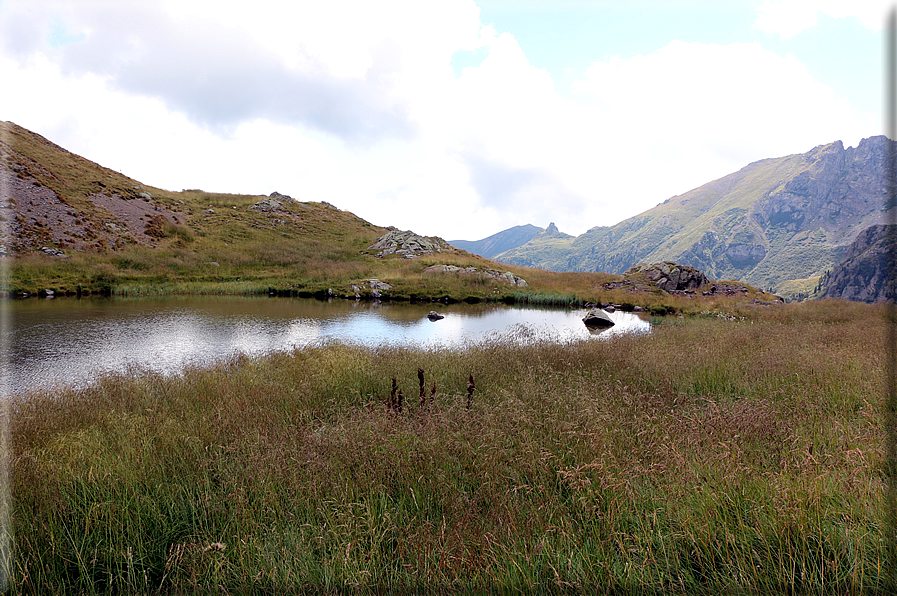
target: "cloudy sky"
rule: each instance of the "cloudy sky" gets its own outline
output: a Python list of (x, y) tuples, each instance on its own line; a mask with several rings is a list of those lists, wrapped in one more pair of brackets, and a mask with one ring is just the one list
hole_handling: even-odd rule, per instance
[(837, 140), (853, 147), (863, 138), (883, 133), (883, 28), (888, 2), (877, 0), (681, 0), (378, 0), (276, 1), (179, 0), (0, 0), (0, 118), (24, 126), (76, 153), (155, 187), (254, 194), (285, 193), (304, 201), (326, 201), (375, 223), (453, 239), (478, 239), (514, 225), (556, 223), (562, 231), (579, 234), (594, 226), (613, 224), (759, 159), (797, 153)]

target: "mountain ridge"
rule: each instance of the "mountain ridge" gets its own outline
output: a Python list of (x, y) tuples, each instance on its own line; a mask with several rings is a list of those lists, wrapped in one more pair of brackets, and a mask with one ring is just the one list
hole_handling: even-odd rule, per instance
[(597, 227), (566, 241), (541, 241), (537, 238), (524, 245), (495, 256), (500, 262), (559, 271), (599, 271), (619, 274), (635, 264), (670, 260), (701, 269), (714, 279), (737, 279), (763, 287), (773, 287), (800, 279), (813, 286), (821, 275), (836, 264), (844, 250), (862, 229), (883, 222), (884, 168), (888, 139), (883, 136), (865, 138), (855, 147), (845, 149), (841, 141), (818, 146), (805, 153), (755, 161), (733, 173), (671, 198), (644, 212), (612, 226)]
[(449, 244), (461, 249), (487, 258), (491, 258), (505, 251), (522, 246), (538, 235), (543, 229), (531, 224), (513, 226), (482, 239), (473, 241), (469, 240), (448, 240)]

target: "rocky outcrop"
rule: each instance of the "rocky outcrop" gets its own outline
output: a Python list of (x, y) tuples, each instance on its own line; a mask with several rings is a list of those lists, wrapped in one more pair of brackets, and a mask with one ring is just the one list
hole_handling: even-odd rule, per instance
[(710, 282), (702, 271), (691, 267), (677, 264), (673, 262), (666, 261), (661, 263), (636, 265), (623, 274), (624, 280), (639, 282), (647, 282), (667, 292), (694, 290)]
[(369, 250), (378, 251), (377, 256), (382, 257), (394, 254), (402, 255), (407, 258), (412, 258), (441, 252), (449, 246), (439, 238), (421, 236), (409, 231), (401, 231), (393, 228), (378, 239), (376, 243), (368, 247)]
[(492, 269), (479, 270), (474, 267), (470, 267), (462, 268), (457, 266), (441, 264), (428, 267), (423, 270), (424, 273), (451, 273), (472, 275), (477, 274), (500, 281), (504, 282), (516, 287), (528, 287), (528, 283), (522, 278), (509, 271), (503, 272)]
[[(282, 202), (272, 196), (261, 200), (252, 205), (250, 209), (261, 212), (271, 212), (282, 209)], [(272, 193), (273, 196), (279, 193)]]
[(889, 225), (872, 226), (861, 232), (845, 252), (841, 261), (830, 271), (821, 278), (819, 294), (826, 297), (838, 298), (866, 302), (894, 301), (897, 296), (897, 280), (889, 269), (889, 261), (897, 252), (897, 227)]

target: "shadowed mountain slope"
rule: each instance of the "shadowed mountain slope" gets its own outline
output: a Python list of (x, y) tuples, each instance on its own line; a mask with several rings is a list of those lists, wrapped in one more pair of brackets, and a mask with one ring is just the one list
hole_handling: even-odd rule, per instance
[(501, 253), (521, 246), (534, 238), (544, 230), (528, 223), (527, 225), (517, 226), (507, 229), (480, 240), (473, 241), (467, 240), (453, 240), (448, 242), (453, 246), (487, 258), (492, 258)]
[(897, 282), (894, 278), (894, 272), (890, 267), (890, 259), (894, 257), (897, 246), (897, 229), (892, 225), (875, 225), (861, 232), (845, 252), (841, 261), (829, 272), (824, 275), (820, 282), (819, 294), (826, 297), (837, 298), (868, 302), (877, 302), (895, 299)]

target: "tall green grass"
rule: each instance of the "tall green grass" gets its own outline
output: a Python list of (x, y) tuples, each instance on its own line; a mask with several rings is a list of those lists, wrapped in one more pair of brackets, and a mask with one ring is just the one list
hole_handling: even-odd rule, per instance
[[(753, 311), (741, 322), (709, 317), (656, 327), (652, 335), (567, 343), (527, 336), (471, 345), (462, 351), (328, 344), (257, 358), (240, 357), (170, 377), (148, 372), (106, 376), (84, 389), (29, 395), (12, 403), (12, 482), (15, 556), (10, 571), (12, 593), (119, 593), (252, 591), (459, 592), (890, 593), (896, 588), (884, 545), (889, 535), (884, 507), (882, 311), (869, 305), (824, 302)], [(402, 413), (386, 407), (393, 377), (406, 398)], [(420, 405), (418, 369), (424, 370), (426, 401)], [(476, 381), (468, 408), (468, 374)]]

